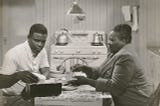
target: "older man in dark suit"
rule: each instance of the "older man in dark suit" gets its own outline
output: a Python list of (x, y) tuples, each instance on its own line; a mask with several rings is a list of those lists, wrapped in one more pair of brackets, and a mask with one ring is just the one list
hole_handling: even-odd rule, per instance
[(132, 49), (131, 44), (131, 38), (132, 40), (131, 33), (132, 31), (130, 26), (126, 24), (122, 24), (115, 26), (113, 30), (110, 33), (107, 41), (106, 42), (107, 47), (110, 52), (106, 61), (98, 68), (89, 67), (87, 66), (77, 65), (73, 67), (73, 71), (81, 71), (87, 74), (87, 78), (82, 76), (76, 76), (77, 80), (73, 81), (70, 81), (70, 83), (75, 84), (80, 84), (78, 85), (84, 84), (88, 84), (96, 88), (97, 91), (106, 92), (110, 92), (113, 98), (115, 105), (116, 106), (147, 106), (147, 104), (151, 91), (150, 86), (146, 79), (143, 68), (139, 62), (137, 55), (134, 49)]

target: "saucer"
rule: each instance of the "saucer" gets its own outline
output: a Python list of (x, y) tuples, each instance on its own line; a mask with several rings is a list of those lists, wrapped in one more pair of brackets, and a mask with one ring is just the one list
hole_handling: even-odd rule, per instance
[(78, 88), (74, 86), (66, 85), (68, 86), (62, 86), (62, 90), (65, 91), (69, 91), (76, 90)]

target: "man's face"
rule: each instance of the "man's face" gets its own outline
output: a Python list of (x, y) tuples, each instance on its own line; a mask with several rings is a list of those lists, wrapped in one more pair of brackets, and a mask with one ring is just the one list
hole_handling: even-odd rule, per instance
[(33, 33), (33, 35), (29, 38), (28, 39), (29, 44), (33, 53), (38, 54), (43, 48), (45, 44), (47, 37), (47, 35), (46, 34), (36, 33), (37, 32)]
[(122, 40), (121, 40), (116, 36), (119, 34), (113, 31), (111, 32), (110, 33), (108, 37), (107, 48), (108, 46), (108, 48), (111, 53), (115, 53), (119, 51), (126, 43)]

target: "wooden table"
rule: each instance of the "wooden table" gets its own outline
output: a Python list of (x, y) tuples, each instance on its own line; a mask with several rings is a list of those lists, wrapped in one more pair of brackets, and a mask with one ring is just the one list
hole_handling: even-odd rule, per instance
[(97, 92), (96, 93), (95, 88), (92, 87), (87, 85), (83, 85), (78, 87), (77, 88), (76, 90), (68, 91), (62, 91), (62, 92), (59, 96), (49, 97), (36, 97), (34, 103), (35, 106), (111, 106), (111, 98), (112, 98), (110, 94), (108, 93)]

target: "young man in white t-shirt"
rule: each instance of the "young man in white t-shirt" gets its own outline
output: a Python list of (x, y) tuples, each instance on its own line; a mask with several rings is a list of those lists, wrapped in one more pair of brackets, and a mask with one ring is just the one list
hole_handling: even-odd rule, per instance
[[(47, 37), (47, 30), (45, 26), (41, 24), (36, 24), (32, 25), (29, 32), (27, 41), (18, 45), (11, 49), (7, 52), (4, 58), (2, 69), (0, 72), (0, 88), (8, 88), (3, 90), (5, 94), (9, 95), (13, 95), (15, 96), (20, 94), (25, 85), (25, 83), (34, 83), (38, 82), (38, 78), (36, 77), (34, 73), (42, 74), (43, 75), (47, 77), (48, 77), (49, 71), (49, 65), (48, 60), (47, 53), (44, 47)], [(27, 103), (25, 105), (24, 100), (21, 106), (24, 102), (24, 106), (31, 106)], [(14, 104), (8, 102), (8, 105), (11, 104), (14, 106)]]

